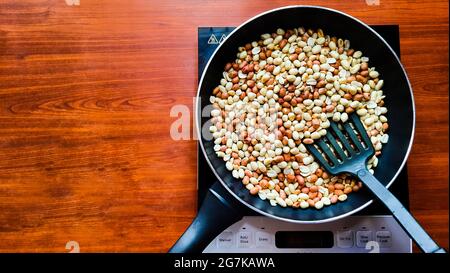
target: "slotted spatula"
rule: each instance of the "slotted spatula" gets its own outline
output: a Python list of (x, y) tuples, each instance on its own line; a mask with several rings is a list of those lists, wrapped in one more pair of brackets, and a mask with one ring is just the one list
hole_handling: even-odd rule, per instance
[[(366, 131), (357, 114), (351, 114), (348, 121), (339, 125), (332, 121), (326, 135), (313, 143), (305, 146), (325, 169), (329, 174), (336, 175), (342, 173), (350, 174), (359, 178), (391, 212), (403, 228), (424, 252), (429, 253), (445, 253), (445, 250), (439, 247), (395, 196), (369, 172), (366, 166), (368, 160), (375, 152), (373, 145)], [(338, 141), (343, 145), (339, 145)]]

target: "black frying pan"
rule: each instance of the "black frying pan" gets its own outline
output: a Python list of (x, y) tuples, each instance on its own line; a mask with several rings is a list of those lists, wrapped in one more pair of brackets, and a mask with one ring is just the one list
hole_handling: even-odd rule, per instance
[[(370, 58), (370, 66), (375, 66), (385, 83), (383, 90), (387, 96), (385, 105), (388, 109), (389, 131), (389, 143), (384, 147), (374, 176), (387, 187), (393, 182), (404, 165), (411, 148), (414, 132), (415, 114), (412, 90), (405, 71), (395, 53), (383, 38), (367, 25), (344, 13), (326, 8), (311, 6), (290, 6), (269, 11), (256, 16), (235, 29), (216, 50), (206, 67), (201, 79), (198, 91), (197, 114), (197, 128), (199, 136), (203, 127), (209, 128), (208, 122), (210, 116), (202, 116), (202, 110), (208, 105), (212, 90), (217, 86), (221, 79), (224, 66), (227, 62), (234, 61), (238, 47), (258, 39), (261, 34), (273, 32), (278, 28), (290, 29), (302, 26), (306, 28), (321, 28), (327, 35), (350, 39), (352, 48), (361, 51)], [(350, 215), (368, 206), (372, 201), (373, 195), (365, 189), (350, 195), (347, 200), (318, 210), (313, 208), (305, 209), (283, 208), (279, 206), (274, 207), (267, 201), (251, 195), (239, 180), (234, 178), (225, 167), (225, 162), (217, 157), (213, 149), (214, 143), (200, 136), (201, 149), (218, 180), (209, 191), (196, 218), (188, 229), (172, 248), (170, 252), (200, 252), (222, 231), (242, 217), (239, 212), (239, 204), (236, 200), (263, 215), (286, 221), (302, 224), (311, 224), (336, 220)], [(227, 190), (235, 198), (227, 198)]]

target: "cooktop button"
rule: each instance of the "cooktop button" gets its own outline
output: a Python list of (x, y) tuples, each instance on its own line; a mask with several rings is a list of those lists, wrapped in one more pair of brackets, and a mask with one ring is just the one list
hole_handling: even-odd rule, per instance
[(217, 244), (219, 248), (229, 248), (233, 247), (233, 232), (229, 231), (223, 231), (217, 238)]
[(237, 239), (238, 241), (238, 246), (241, 248), (247, 248), (254, 244), (253, 243), (252, 239), (251, 234), (250, 232), (240, 232), (238, 235)]
[(265, 232), (257, 232), (256, 235), (256, 246), (263, 247), (265, 247), (271, 245), (271, 238), (270, 234), (269, 234)]
[(337, 243), (338, 247), (343, 248), (348, 248), (353, 247), (354, 244), (353, 231), (349, 230), (344, 230), (342, 231), (338, 231), (337, 236)]
[(391, 231), (377, 231), (376, 234), (376, 240), (381, 248), (391, 247), (392, 243)]
[(368, 242), (373, 240), (372, 237), (372, 231), (369, 231), (365, 230), (363, 231), (357, 231), (356, 234), (356, 241), (357, 247), (364, 248), (366, 247), (366, 245)]

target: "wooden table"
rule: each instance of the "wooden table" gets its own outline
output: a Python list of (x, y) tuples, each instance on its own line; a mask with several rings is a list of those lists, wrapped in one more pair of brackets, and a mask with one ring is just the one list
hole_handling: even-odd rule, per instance
[[(183, 103), (191, 109), (197, 86), (197, 27), (238, 25), (250, 17), (268, 9), (301, 2), (293, 1), (208, 1), (81, 0), (78, 6), (75, 0), (0, 0), (0, 252), (66, 252), (67, 241), (78, 241), (81, 252), (165, 252), (188, 226), (196, 212), (196, 144), (194, 140), (173, 141), (169, 133), (171, 123), (176, 119), (169, 115), (172, 106)], [(402, 60), (411, 80), (416, 101), (417, 120), (414, 146), (408, 162), (411, 208), (415, 216), (441, 245), (448, 248), (448, 5), (446, 0), (421, 1), (373, 0), (370, 6), (364, 0), (352, 1), (308, 1), (314, 5), (326, 5), (353, 15), (370, 24), (400, 24)]]

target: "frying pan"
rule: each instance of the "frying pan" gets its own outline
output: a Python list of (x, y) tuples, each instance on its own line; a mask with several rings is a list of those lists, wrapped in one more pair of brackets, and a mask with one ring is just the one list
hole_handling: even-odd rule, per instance
[(207, 64), (200, 81), (197, 97), (196, 114), (196, 123), (201, 149), (217, 180), (209, 190), (196, 218), (186, 231), (170, 250), (170, 252), (201, 252), (218, 234), (241, 218), (240, 209), (242, 204), (263, 215), (285, 221), (301, 224), (311, 224), (332, 221), (351, 215), (370, 205), (374, 196), (364, 188), (357, 193), (351, 194), (347, 200), (318, 210), (312, 208), (303, 210), (289, 207), (271, 206), (269, 202), (251, 195), (240, 180), (234, 178), (226, 168), (223, 160), (217, 157), (213, 149), (214, 143), (202, 133), (203, 128), (209, 128), (210, 115), (205, 115), (212, 91), (219, 83), (226, 63), (234, 60), (238, 47), (259, 39), (260, 34), (275, 32), (277, 28), (292, 29), (301, 26), (314, 29), (321, 28), (327, 35), (350, 39), (352, 48), (362, 51), (370, 60), (370, 66), (375, 66), (384, 80), (385, 104), (388, 109), (387, 117), (390, 124), (388, 144), (384, 147), (374, 176), (387, 187), (391, 185), (402, 169), (409, 154), (413, 140), (415, 123), (415, 114), (413, 93), (405, 71), (397, 56), (384, 39), (366, 24), (342, 12), (323, 7), (311, 6), (289, 6), (268, 11), (254, 17), (237, 27), (216, 50)]

